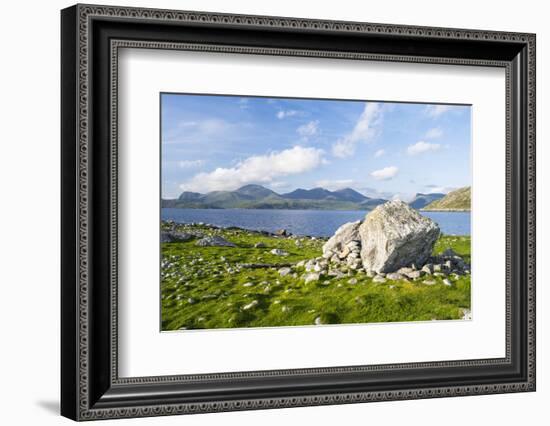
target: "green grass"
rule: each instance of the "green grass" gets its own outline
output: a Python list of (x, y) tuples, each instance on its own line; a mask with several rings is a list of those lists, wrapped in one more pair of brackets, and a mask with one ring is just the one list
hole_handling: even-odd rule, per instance
[[(462, 276), (453, 281), (453, 286), (445, 286), (442, 282), (443, 277), (428, 277), (413, 281), (387, 281), (381, 284), (374, 283), (364, 273), (348, 272), (348, 276), (339, 279), (323, 276), (319, 281), (306, 284), (299, 278), (304, 272), (303, 268), (295, 268), (296, 278), (292, 273), (284, 277), (279, 276), (277, 268), (238, 269), (237, 265), (244, 263), (260, 263), (275, 264), (292, 263), (320, 256), (324, 241), (319, 239), (274, 237), (240, 230), (216, 230), (198, 226), (180, 225), (179, 230), (191, 230), (220, 235), (237, 244), (237, 248), (219, 247), (197, 247), (195, 241), (162, 244), (161, 294), (162, 302), (162, 330), (279, 326), (313, 325), (317, 317), (325, 324), (442, 320), (461, 318), (463, 309), (470, 309), (470, 275)], [(469, 262), (470, 237), (442, 236), (435, 245), (434, 254), (452, 248)], [(268, 253), (273, 247), (288, 251), (288, 256), (278, 256)], [(436, 281), (434, 285), (422, 284), (425, 279)], [(254, 243), (264, 243), (266, 248), (254, 248)], [(356, 284), (347, 283), (352, 277), (358, 279)], [(245, 309), (252, 302), (252, 307)]]

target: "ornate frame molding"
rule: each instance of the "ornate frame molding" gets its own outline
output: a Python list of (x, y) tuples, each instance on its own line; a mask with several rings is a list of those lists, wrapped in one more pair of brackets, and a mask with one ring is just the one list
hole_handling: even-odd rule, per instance
[[(77, 391), (76, 406), (65, 396), (64, 414), (79, 420), (270, 408), (348, 403), (528, 391), (535, 390), (535, 41), (534, 34), (347, 22), (132, 8), (78, 5), (65, 13), (72, 27), (67, 31), (76, 38), (74, 55), (76, 106), (76, 125), (74, 140), (64, 140), (64, 145), (73, 144), (76, 156), (66, 161), (76, 161), (74, 189), (76, 196), (72, 208), (76, 216), (75, 249), (68, 261), (76, 261), (76, 277), (67, 281), (62, 289), (73, 287), (76, 304), (71, 315), (65, 315), (63, 321), (73, 318), (76, 323), (76, 335), (68, 345), (78, 353), (74, 365), (75, 383), (64, 385), (67, 390)], [(92, 22), (97, 19), (138, 22), (145, 24), (212, 25), (239, 28), (270, 29), (304, 32), (312, 31), (330, 34), (353, 34), (424, 39), (477, 41), (490, 43), (505, 42), (525, 49), (527, 73), (525, 77), (526, 177), (522, 201), (526, 203), (526, 233), (525, 240), (527, 281), (525, 285), (526, 303), (526, 372), (524, 380), (491, 384), (444, 386), (377, 391), (328, 393), (303, 396), (281, 396), (195, 402), (168, 402), (157, 404), (120, 405), (101, 404), (90, 387), (91, 375), (95, 373), (90, 364), (91, 346), (90, 286), (91, 252), (92, 178), (90, 157), (92, 96), (91, 66)], [(110, 287), (110, 336), (111, 352), (109, 379), (111, 387), (163, 384), (257, 377), (298, 376), (310, 374), (329, 375), (333, 373), (362, 372), (419, 368), (465, 367), (510, 364), (513, 318), (511, 305), (513, 273), (510, 258), (512, 254), (512, 211), (513, 206), (512, 167), (513, 154), (511, 146), (514, 130), (510, 125), (514, 111), (512, 99), (516, 90), (512, 76), (515, 64), (509, 60), (490, 60), (454, 57), (419, 56), (287, 48), (257, 47), (124, 39), (111, 39), (110, 44), (110, 156), (111, 160), (110, 177)], [(192, 376), (169, 376), (120, 379), (117, 372), (117, 208), (117, 77), (119, 48), (148, 48), (223, 52), (240, 54), (287, 55), (363, 60), (435, 63), (502, 67), (506, 68), (507, 138), (507, 222), (506, 359), (494, 359), (352, 367), (329, 367), (320, 369), (284, 370)]]

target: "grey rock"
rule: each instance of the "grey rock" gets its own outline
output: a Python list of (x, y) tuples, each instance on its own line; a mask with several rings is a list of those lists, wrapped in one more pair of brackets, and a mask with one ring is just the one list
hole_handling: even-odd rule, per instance
[(307, 283), (320, 280), (320, 276), (319, 273), (313, 272), (309, 272), (311, 273), (306, 274), (302, 277), (306, 284)]
[(377, 207), (368, 214), (363, 222), (359, 227), (359, 232), (361, 239), (361, 256), (364, 268), (373, 270), (377, 272), (390, 272), (414, 263), (418, 265), (424, 264), (432, 253), (434, 244), (440, 233), (439, 227), (430, 219), (421, 215), (402, 201), (390, 201)]
[(270, 251), (270, 253), (279, 256), (287, 256), (289, 253), (281, 249), (275, 248)]
[(463, 309), (462, 312), (462, 319), (465, 320), (472, 320), (472, 313), (470, 309)]
[(422, 283), (426, 285), (435, 285), (436, 283), (436, 281), (434, 280), (424, 280)]
[(281, 276), (285, 276), (291, 273), (292, 271), (290, 267), (283, 267), (278, 270), (279, 275)]
[(237, 246), (233, 243), (220, 236), (207, 236), (197, 241), (196, 245), (206, 247), (206, 246), (227, 247), (235, 247)]
[(433, 264), (429, 263), (425, 265), (424, 265), (421, 270), (422, 271), (426, 274), (431, 275), (433, 272)]
[(407, 277), (414, 280), (415, 279), (417, 279), (423, 276), (424, 274), (424, 272), (420, 270), (421, 271), (415, 270), (417, 271), (412, 271), (406, 274)]
[(443, 284), (447, 286), (452, 286), (452, 284), (450, 280), (446, 278), (444, 279), (443, 280)]
[(388, 273), (386, 276), (387, 279), (392, 280), (400, 280), (404, 278), (405, 277), (401, 274), (397, 272), (392, 272), (394, 273)]
[(243, 284), (243, 287), (252, 287), (254, 284), (251, 282), (247, 282)]
[(242, 309), (244, 310), (248, 310), (253, 308), (259, 304), (258, 300), (253, 300), (253, 301), (246, 305), (244, 305)]
[(322, 317), (316, 317), (314, 321), (314, 324), (317, 325), (323, 325), (324, 323), (321, 318)]
[(357, 284), (357, 282), (358, 282), (356, 278), (350, 278), (352, 279), (348, 280), (348, 284), (353, 285)]
[(351, 250), (346, 245), (352, 241), (360, 241), (359, 228), (361, 221), (357, 221), (346, 223), (338, 228), (334, 234), (323, 246), (323, 257), (330, 259), (334, 255), (340, 255), (344, 249)]
[(161, 243), (172, 242), (185, 242), (190, 240), (196, 237), (194, 234), (172, 231), (162, 231), (161, 234), (160, 239)]
[(372, 280), (373, 282), (378, 283), (382, 283), (386, 282), (386, 278), (380, 275), (376, 275)]
[(265, 248), (266, 246), (266, 244), (262, 242), (257, 242), (259, 243), (255, 243), (254, 246), (256, 248)]
[(291, 234), (285, 229), (280, 229), (276, 231), (275, 234), (281, 236), (288, 236)]

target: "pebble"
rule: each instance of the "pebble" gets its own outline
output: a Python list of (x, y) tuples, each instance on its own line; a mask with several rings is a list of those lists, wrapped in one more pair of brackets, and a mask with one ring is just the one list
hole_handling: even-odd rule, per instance
[(376, 275), (373, 279), (372, 281), (376, 283), (382, 283), (386, 282), (386, 280), (383, 276), (379, 275)]
[(443, 280), (443, 284), (447, 286), (452, 286), (452, 284), (450, 280), (446, 278)]
[(279, 275), (284, 277), (285, 276), (291, 273), (292, 271), (290, 267), (283, 267), (278, 270)]
[(253, 308), (259, 304), (260, 303), (256, 300), (253, 300), (253, 301), (246, 305), (241, 309), (245, 310), (248, 310), (252, 308)]
[(351, 278), (353, 279), (348, 280), (348, 284), (353, 285), (357, 284), (357, 279), (355, 278)]
[(320, 278), (320, 277), (319, 273), (313, 272), (310, 273), (306, 274), (303, 277), (303, 278), (306, 284), (307, 283), (314, 281), (318, 281)]
[(254, 285), (252, 282), (247, 282), (243, 284), (243, 287), (250, 287)]

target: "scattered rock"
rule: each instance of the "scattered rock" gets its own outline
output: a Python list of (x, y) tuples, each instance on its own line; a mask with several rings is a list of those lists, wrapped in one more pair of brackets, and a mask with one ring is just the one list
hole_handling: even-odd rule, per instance
[[(353, 248), (357, 247), (358, 252), (360, 249), (360, 244), (359, 227), (362, 221), (352, 222), (346, 223), (338, 228), (335, 233), (323, 246), (323, 257), (328, 259), (335, 255), (342, 259), (346, 257), (351, 252)], [(357, 243), (350, 246), (347, 245), (353, 241)]]
[(285, 229), (280, 229), (276, 231), (275, 234), (281, 236), (288, 236), (291, 234)]
[(450, 280), (446, 278), (444, 279), (443, 280), (443, 284), (447, 286), (452, 286), (452, 284)]
[(315, 272), (311, 272), (306, 274), (302, 277), (306, 284), (310, 282), (317, 281), (320, 279), (320, 274)]
[(258, 300), (253, 300), (253, 301), (246, 305), (244, 305), (242, 309), (244, 310), (248, 310), (253, 308), (259, 304)]
[(359, 227), (359, 232), (361, 239), (361, 256), (364, 268), (373, 270), (377, 272), (390, 272), (412, 264), (423, 265), (431, 255), (434, 244), (440, 233), (439, 227), (430, 219), (421, 215), (402, 201), (390, 201), (377, 207), (368, 214), (363, 222)]
[(289, 253), (281, 249), (275, 248), (270, 251), (271, 254), (279, 256), (287, 256)]
[(278, 270), (279, 275), (284, 277), (285, 276), (291, 273), (292, 271), (290, 267), (283, 267)]
[(434, 280), (424, 280), (422, 283), (426, 285), (435, 285), (436, 283), (436, 281)]
[(353, 285), (357, 284), (357, 282), (358, 282), (356, 278), (350, 278), (352, 279), (348, 280), (348, 284)]
[(372, 280), (373, 282), (378, 283), (382, 283), (386, 282), (386, 280), (383, 276), (379, 275), (376, 275)]
[(193, 298), (188, 298), (187, 301), (189, 304), (195, 304), (196, 302), (197, 301)]
[(233, 243), (220, 236), (207, 236), (197, 241), (196, 245), (206, 247), (206, 246), (227, 247), (235, 247), (237, 246)]
[(243, 287), (252, 287), (254, 284), (251, 282), (247, 282), (243, 284)]
[(161, 232), (160, 241), (161, 243), (174, 242), (185, 242), (190, 240), (196, 237), (194, 234), (181, 232), (171, 231), (163, 231)]
[(395, 272), (393, 273), (388, 273), (386, 276), (387, 279), (392, 280), (400, 280), (404, 278), (405, 278), (401, 273)]
[(411, 279), (415, 280), (421, 277), (425, 274), (422, 270), (415, 270), (417, 271), (412, 271), (406, 274), (407, 277)]
[(472, 313), (470, 309), (462, 309), (462, 320), (472, 320)]
[(266, 246), (266, 244), (262, 242), (259, 242), (254, 244), (254, 248), (265, 248)]

